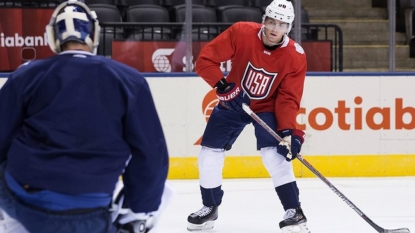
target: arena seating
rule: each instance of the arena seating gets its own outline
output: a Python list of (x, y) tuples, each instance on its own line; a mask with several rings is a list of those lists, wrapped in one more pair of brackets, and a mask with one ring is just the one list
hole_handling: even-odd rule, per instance
[[(167, 9), (158, 5), (144, 4), (142, 5), (132, 5), (127, 8), (125, 13), (127, 22), (170, 22), (169, 13)], [(157, 40), (165, 40), (170, 39), (171, 30), (158, 27), (144, 27), (132, 31), (126, 32), (126, 39), (131, 40), (150, 40), (148, 39)]]
[[(210, 23), (217, 22), (217, 18), (216, 11), (212, 8), (197, 4), (192, 4), (192, 22), (199, 23), (205, 22)], [(193, 29), (192, 36), (194, 40), (212, 40), (216, 36), (218, 32), (216, 29), (208, 27), (200, 27)], [(172, 16), (176, 22), (185, 22), (186, 18), (186, 7), (185, 3), (180, 5), (177, 5), (171, 8)], [(180, 30), (182, 31), (176, 34), (175, 38), (180, 39), (182, 38), (182, 32), (185, 30)]]
[[(111, 40), (178, 40), (183, 39), (184, 27), (179, 25), (174, 27), (158, 26), (154, 26), (154, 23), (184, 23), (186, 20), (186, 0), (80, 0), (87, 4), (90, 8), (96, 12), (100, 23), (153, 23), (153, 25), (141, 25), (138, 27), (125, 27), (124, 25), (119, 27), (109, 27), (103, 26), (101, 33), (101, 43), (98, 49), (98, 54), (111, 56)], [(192, 28), (192, 40), (207, 41), (211, 40), (227, 27), (210, 26), (209, 24), (215, 23), (233, 23), (239, 21), (252, 21), (260, 23), (266, 7), (272, 0), (192, 0), (192, 23), (207, 23), (207, 26), (200, 26)], [(0, 7), (30, 7), (53, 8), (65, 0), (9, 0), (5, 1), (0, 1)], [(302, 15), (303, 23), (306, 18), (308, 23), (308, 15)]]
[(84, 3), (88, 5), (95, 4), (105, 4), (114, 5), (116, 4), (115, 0), (84, 0)]
[[(111, 41), (115, 39), (124, 39), (124, 32), (122, 28), (115, 28), (111, 27), (109, 28), (104, 28), (101, 31), (100, 40), (101, 42), (98, 48), (98, 54), (111, 56), (112, 46)], [(121, 14), (118, 9), (115, 5), (105, 4), (90, 4), (89, 6), (91, 10), (95, 11), (100, 22), (122, 22)]]
[[(181, 5), (186, 3), (186, 0), (162, 0), (162, 5), (167, 8), (171, 8), (177, 5)], [(192, 0), (192, 4), (206, 5), (205, 4), (205, 0)]]
[[(206, 0), (206, 4), (207, 6), (215, 8), (223, 6), (231, 5), (246, 6), (251, 6), (251, 1), (249, 0), (213, 0)], [(270, 0), (268, 1), (271, 2)]]
[(217, 8), (219, 15), (219, 21), (223, 22), (234, 23), (240, 21), (250, 21), (259, 23), (262, 22), (262, 18), (263, 14), (259, 8), (245, 6), (239, 5), (228, 5), (224, 6), (221, 6)]

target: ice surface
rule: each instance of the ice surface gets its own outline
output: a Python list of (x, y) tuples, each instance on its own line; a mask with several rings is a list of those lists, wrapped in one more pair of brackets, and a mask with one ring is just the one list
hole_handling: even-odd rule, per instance
[[(218, 233), (274, 233), (281, 232), (278, 225), (284, 214), (282, 207), (273, 187), (271, 179), (265, 178), (261, 179), (224, 179), (222, 186), (225, 192), (222, 204), (219, 209), (219, 217), (215, 224), (214, 229), (205, 232)], [(392, 177), (388, 178), (328, 178), (328, 180), (377, 225), (387, 229), (408, 228), (415, 233), (415, 177)], [(301, 178), (297, 180), (300, 191), (300, 198), (304, 212), (308, 219), (308, 225), (312, 233), (364, 233), (377, 232), (323, 182), (317, 178)], [(160, 218), (157, 233), (186, 233), (187, 217), (190, 213), (199, 210), (202, 206), (198, 180), (169, 180), (168, 182), (175, 188), (176, 194)]]

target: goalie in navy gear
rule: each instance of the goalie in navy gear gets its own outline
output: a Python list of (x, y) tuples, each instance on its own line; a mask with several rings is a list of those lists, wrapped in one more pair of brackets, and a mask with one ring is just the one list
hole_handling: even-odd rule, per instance
[[(82, 2), (70, 0), (59, 5), (53, 13), (50, 23), (46, 28), (49, 45), (57, 55), (41, 60), (25, 63), (12, 73), (0, 91), (0, 206), (3, 211), (0, 216), (7, 216), (9, 222), (1, 226), (2, 232), (59, 233), (89, 233), (148, 232), (150, 226), (146, 223), (159, 208), (168, 172), (168, 152), (163, 131), (148, 84), (145, 79), (137, 70), (102, 56), (95, 55), (99, 40), (100, 29), (96, 15)], [(118, 214), (125, 215), (116, 217), (123, 222), (112, 222), (112, 196), (121, 175), (123, 183), (123, 208), (129, 210)]]
[[(300, 205), (299, 192), (290, 160), (294, 160), (300, 151), (305, 138), (304, 132), (296, 128), (296, 117), (300, 106), (307, 67), (306, 56), (302, 47), (288, 36), (294, 20), (294, 9), (292, 3), (287, 0), (274, 0), (266, 8), (262, 23), (246, 22), (237, 22), (231, 26), (202, 48), (197, 59), (195, 68), (198, 75), (213, 88), (215, 88), (220, 103), (212, 110), (202, 138), (198, 162), (202, 208), (188, 216), (188, 231), (212, 229), (217, 218), (224, 193), (222, 186), (222, 173), (225, 157), (225, 152), (231, 149), (234, 143), (247, 124), (254, 123), (257, 148), (260, 152), (263, 163), (272, 179), (275, 190), (285, 212), (279, 225), (283, 233), (299, 232), (308, 233), (307, 220)], [(242, 108), (243, 104), (247, 104), (261, 119), (282, 137), (283, 141), (279, 142), (248, 115)], [(220, 68), (221, 62), (232, 60), (232, 67), (225, 79)]]

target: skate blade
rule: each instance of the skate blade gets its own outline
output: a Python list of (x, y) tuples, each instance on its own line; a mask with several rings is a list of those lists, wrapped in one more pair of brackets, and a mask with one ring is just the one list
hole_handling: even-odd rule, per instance
[(306, 224), (307, 223), (302, 223), (298, 225), (295, 225), (287, 226), (281, 229), (282, 231), (282, 233), (311, 233), (311, 232), (308, 228)]
[(188, 225), (187, 230), (190, 231), (200, 231), (213, 229), (214, 225), (214, 221), (208, 221), (202, 224), (196, 224), (188, 223)]

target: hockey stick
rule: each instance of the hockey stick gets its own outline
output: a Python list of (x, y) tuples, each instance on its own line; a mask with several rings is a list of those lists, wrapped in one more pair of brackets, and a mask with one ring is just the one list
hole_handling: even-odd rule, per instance
[[(305, 165), (306, 167), (326, 184), (336, 194), (350, 207), (358, 214), (378, 232), (381, 233), (410, 233), (409, 228), (389, 229), (385, 229), (381, 227), (376, 224), (369, 218), (355, 205), (343, 194), (332, 184), (319, 172), (308, 162), (298, 153), (297, 157), (301, 163)], [(255, 120), (259, 124), (267, 131), (279, 142), (283, 139), (282, 138), (251, 110), (249, 106), (243, 103), (243, 110)]]

